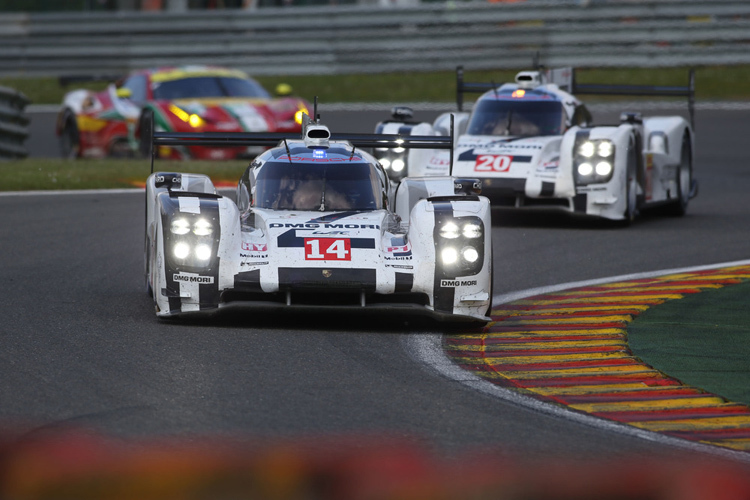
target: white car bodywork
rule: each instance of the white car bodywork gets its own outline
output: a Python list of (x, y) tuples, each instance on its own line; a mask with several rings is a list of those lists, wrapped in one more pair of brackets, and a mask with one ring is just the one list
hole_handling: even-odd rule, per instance
[[(296, 138), (263, 153), (254, 160), (237, 185), (237, 202), (218, 194), (207, 175), (156, 172), (148, 178), (146, 188), (146, 279), (159, 317), (212, 312), (225, 307), (313, 307), (384, 308), (422, 314), (449, 321), (486, 322), (491, 300), (492, 244), (489, 200), (472, 192), (475, 181), (458, 180), (448, 176), (404, 180), (394, 195), (380, 165), (371, 155), (354, 149), (349, 142)], [(328, 151), (324, 161), (337, 162), (329, 168), (347, 168), (347, 161), (367, 166), (381, 178), (375, 194), (384, 200), (383, 205), (369, 210), (321, 210), (273, 209), (265, 206), (259, 195), (263, 169), (279, 168), (280, 163), (311, 162), (322, 146)], [(465, 252), (474, 263), (464, 267), (448, 262), (456, 256), (461, 261)]]
[[(410, 150), (407, 162), (409, 176), (449, 175), (480, 178), (483, 184), (482, 192), (491, 199), (493, 206), (530, 207), (555, 207), (572, 212), (617, 220), (631, 221), (640, 209), (661, 205), (671, 205), (676, 215), (684, 213), (690, 197), (695, 195), (697, 187), (692, 174), (692, 165), (694, 137), (690, 122), (679, 116), (641, 118), (638, 113), (623, 113), (619, 124), (608, 126), (590, 126), (587, 122), (590, 117), (580, 101), (538, 72), (523, 72), (518, 75), (514, 84), (505, 84), (482, 95), (477, 101), (513, 101), (514, 105), (528, 99), (561, 103), (565, 123), (558, 134), (542, 135), (484, 135), (467, 133), (467, 124), (471, 124), (474, 117), (468, 113), (453, 113), (457, 135), (452, 173), (448, 152), (435, 150)], [(433, 133), (445, 135), (450, 112), (437, 117), (433, 125)], [(608, 157), (601, 157), (596, 149), (591, 157), (582, 156), (603, 143), (603, 151), (612, 151)], [(597, 175), (597, 167), (608, 175)]]

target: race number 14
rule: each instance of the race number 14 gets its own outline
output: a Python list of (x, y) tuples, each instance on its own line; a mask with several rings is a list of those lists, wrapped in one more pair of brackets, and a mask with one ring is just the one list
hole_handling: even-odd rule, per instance
[(305, 260), (342, 260), (351, 261), (351, 244), (349, 239), (317, 238), (305, 238)]
[(508, 172), (512, 162), (512, 156), (504, 155), (477, 155), (474, 171), (479, 172)]

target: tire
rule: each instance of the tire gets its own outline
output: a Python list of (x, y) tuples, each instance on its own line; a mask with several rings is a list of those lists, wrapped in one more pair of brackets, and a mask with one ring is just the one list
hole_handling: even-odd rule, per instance
[(484, 316), (490, 316), (492, 308), (492, 299), (494, 291), (494, 280), (493, 276), (494, 260), (494, 245), (491, 244), (490, 263), (491, 263), (490, 268), (490, 278), (489, 297), (490, 301), (487, 309)]
[(148, 235), (146, 235), (145, 248), (145, 256), (144, 254), (145, 262), (145, 282), (147, 294), (151, 297), (153, 297), (153, 289), (152, 289), (150, 276), (151, 274), (152, 265), (151, 261), (150, 242)]
[(153, 133), (153, 111), (149, 109), (143, 110), (143, 112), (139, 120), (139, 153), (142, 158), (150, 158), (152, 153), (151, 152)]
[(687, 132), (683, 139), (680, 161), (676, 174), (677, 199), (674, 203), (669, 205), (668, 211), (670, 215), (677, 216), (685, 216), (690, 199), (690, 195), (692, 180), (692, 151), (689, 137)]
[(622, 222), (624, 226), (629, 226), (634, 222), (638, 213), (637, 202), (637, 174), (635, 152), (635, 147), (633, 143), (628, 154), (627, 171), (625, 182), (625, 192), (626, 206), (623, 214), (624, 218)]
[(75, 116), (68, 111), (63, 118), (63, 125), (59, 139), (60, 143), (60, 147), (61, 157), (65, 159), (76, 159), (80, 154), (80, 138)]

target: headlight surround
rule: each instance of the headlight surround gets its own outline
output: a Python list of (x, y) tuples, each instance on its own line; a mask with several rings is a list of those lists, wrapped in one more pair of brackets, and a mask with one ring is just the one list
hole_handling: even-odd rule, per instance
[(588, 132), (584, 133), (579, 133), (574, 148), (573, 168), (576, 185), (582, 185), (604, 183), (609, 182), (613, 176), (615, 156), (615, 145), (610, 139), (589, 139)]
[(463, 217), (447, 217), (437, 221), (435, 232), (435, 242), (439, 263), (445, 275), (454, 277), (474, 275), (481, 271), (484, 261), (484, 228), (481, 218), (472, 216)]

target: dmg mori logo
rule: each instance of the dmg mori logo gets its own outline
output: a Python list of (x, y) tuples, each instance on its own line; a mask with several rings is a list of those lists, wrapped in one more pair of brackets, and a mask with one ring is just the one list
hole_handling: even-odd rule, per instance
[(173, 277), (174, 281), (179, 282), (187, 283), (210, 284), (214, 284), (214, 277), (210, 276), (201, 276), (182, 274), (174, 274)]
[(445, 287), (452, 288), (464, 286), (477, 286), (477, 280), (445, 280), (445, 279), (441, 281), (440, 287)]

